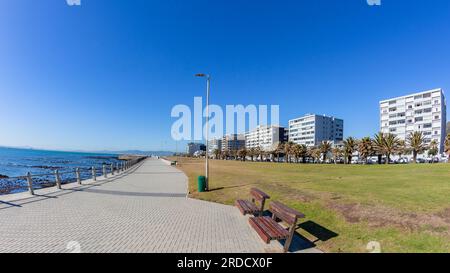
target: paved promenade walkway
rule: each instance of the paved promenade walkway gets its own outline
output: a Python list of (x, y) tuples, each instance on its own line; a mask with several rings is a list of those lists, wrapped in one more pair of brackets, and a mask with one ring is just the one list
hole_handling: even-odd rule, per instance
[[(186, 198), (187, 188), (187, 178), (183, 173), (159, 160), (149, 159), (138, 166), (126, 172), (107, 179), (100, 178), (97, 182), (84, 181), (82, 186), (75, 184), (63, 185), (63, 191), (52, 188), (36, 191), (37, 196), (31, 197), (28, 193), (0, 196), (0, 252), (155, 252), (159, 253), (174, 252), (211, 252), (215, 253), (226, 252), (281, 252), (281, 247), (278, 241), (266, 246), (251, 228), (246, 217), (242, 216), (236, 208), (228, 206)], [(305, 252), (315, 252), (315, 249), (306, 249)], [(300, 243), (299, 250), (303, 248)]]

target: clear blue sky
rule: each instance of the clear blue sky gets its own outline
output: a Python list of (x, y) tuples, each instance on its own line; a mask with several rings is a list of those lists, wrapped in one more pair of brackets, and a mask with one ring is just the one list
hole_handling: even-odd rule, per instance
[(212, 104), (280, 104), (281, 123), (309, 112), (332, 115), (345, 119), (345, 134), (360, 137), (376, 133), (378, 129), (378, 100), (438, 87), (450, 90), (450, 0), (382, 0), (381, 7), (369, 7), (364, 0), (294, 0), (290, 1), (260, 0), (82, 0), (82, 7), (69, 7), (64, 0), (0, 0), (0, 145), (37, 147), (54, 149), (115, 150), (119, 149), (176, 150), (169, 134), (173, 120), (169, 114), (175, 104), (192, 104), (194, 96), (204, 95), (204, 82), (192, 76), (198, 72), (210, 73), (214, 76)]

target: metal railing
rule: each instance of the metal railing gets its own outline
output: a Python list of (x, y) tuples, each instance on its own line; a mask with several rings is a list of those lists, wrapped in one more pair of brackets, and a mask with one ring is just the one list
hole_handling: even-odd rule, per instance
[[(59, 189), (62, 189), (62, 182), (61, 175), (74, 174), (75, 179), (68, 179), (64, 182), (68, 183), (75, 182), (82, 186), (83, 177), (86, 178), (90, 177), (93, 181), (97, 181), (98, 168), (93, 166), (90, 168), (78, 168), (78, 167), (71, 171), (67, 171), (61, 172), (57, 169), (52, 173), (40, 174), (33, 174), (29, 171), (25, 176), (13, 177), (9, 177), (3, 180), (13, 181), (11, 180), (26, 182), (27, 186), (17, 185), (8, 187), (8, 190), (24, 189), (27, 188), (30, 194), (34, 196), (35, 185), (40, 185), (40, 188), (45, 188), (49, 185), (55, 186)], [(107, 164), (103, 164), (100, 170), (101, 174), (104, 178), (108, 178), (108, 175), (112, 175), (119, 174), (133, 167), (147, 158), (148, 157), (138, 157), (138, 158), (116, 163)], [(44, 183), (36, 183), (35, 178), (39, 178), (44, 178)], [(46, 179), (53, 176), (54, 178), (54, 184), (50, 181)]]

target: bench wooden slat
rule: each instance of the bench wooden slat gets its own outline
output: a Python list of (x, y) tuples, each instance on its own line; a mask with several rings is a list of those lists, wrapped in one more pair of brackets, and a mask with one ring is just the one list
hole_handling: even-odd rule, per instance
[(299, 218), (304, 218), (305, 216), (304, 214), (283, 204), (277, 201), (273, 201), (271, 204), (271, 205), (276, 207), (284, 211), (289, 214), (296, 216)]
[(287, 231), (276, 222), (276, 221), (269, 217), (260, 217), (260, 220), (263, 225), (269, 230), (270, 230), (269, 234), (272, 238), (273, 239), (279, 240), (281, 239), (285, 239), (289, 236), (289, 232)]
[(252, 188), (250, 191), (250, 194), (255, 197), (258, 201), (261, 201), (266, 199), (270, 199), (270, 196), (262, 191), (256, 188)]
[(257, 219), (259, 218), (249, 218), (249, 222), (250, 224), (257, 233), (266, 244), (269, 244), (272, 239), (264, 231), (257, 223), (256, 220)]
[(259, 211), (259, 210), (255, 204), (250, 201), (244, 200), (236, 200), (235, 204), (241, 212), (244, 215), (249, 214), (253, 214)]
[(250, 224), (257, 232), (263, 240), (267, 243), (268, 243), (272, 240), (276, 240), (287, 239), (290, 235), (288, 231), (284, 229), (275, 221), (269, 217), (258, 217), (254, 218), (250, 218), (249, 220)]
[(292, 225), (296, 223), (299, 218), (304, 218), (305, 216), (304, 214), (300, 212), (290, 208), (281, 203), (275, 201), (270, 204), (270, 210), (275, 216), (284, 221), (290, 225)]

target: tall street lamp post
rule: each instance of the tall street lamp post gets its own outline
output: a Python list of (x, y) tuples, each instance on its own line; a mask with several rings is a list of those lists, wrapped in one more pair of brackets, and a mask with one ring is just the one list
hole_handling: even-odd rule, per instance
[(209, 150), (209, 138), (208, 140), (209, 132), (209, 106), (210, 86), (210, 79), (211, 79), (210, 75), (206, 74), (197, 74), (194, 76), (198, 77), (202, 77), (206, 78), (207, 85), (206, 96), (206, 130), (205, 134), (206, 144), (206, 154), (205, 159), (206, 157), (205, 169), (206, 191), (210, 190), (209, 189), (209, 154), (208, 156)]

